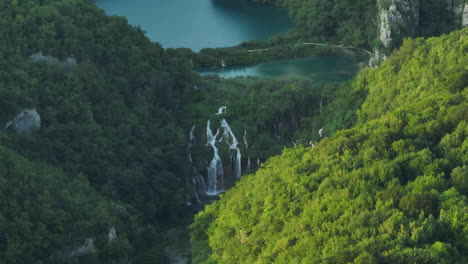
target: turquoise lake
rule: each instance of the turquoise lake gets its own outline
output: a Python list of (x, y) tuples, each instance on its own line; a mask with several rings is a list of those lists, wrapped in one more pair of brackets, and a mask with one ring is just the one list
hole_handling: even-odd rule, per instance
[(307, 77), (317, 81), (331, 81), (340, 82), (347, 81), (353, 78), (357, 73), (365, 64), (362, 58), (357, 57), (344, 54), (335, 54), (337, 55), (319, 56), (296, 59), (277, 60), (259, 64), (236, 67), (228, 67), (208, 69), (202, 69), (198, 71), (201, 75), (217, 75), (224, 78), (229, 78), (247, 76), (284, 78)]
[(164, 48), (186, 47), (197, 51), (203, 48), (222, 47), (234, 46), (244, 41), (265, 39), (277, 33), (286, 32), (294, 26), (286, 11), (277, 7), (255, 5), (243, 0), (135, 0), (131, 1), (125, 0), (96, 0), (96, 4), (105, 10), (108, 15), (118, 15), (125, 16), (132, 25), (140, 26), (151, 40), (161, 43)]
[[(206, 48), (235, 46), (244, 41), (266, 39), (278, 33), (286, 32), (294, 26), (286, 11), (277, 7), (255, 5), (245, 0), (136, 0), (132, 1), (124, 0), (95, 0), (98, 6), (105, 9), (107, 14), (125, 16), (132, 25), (140, 26), (151, 40), (161, 43), (164, 48), (176, 48), (181, 47), (190, 48), (196, 51)], [(349, 80), (356, 75), (363, 65), (363, 59), (344, 54), (296, 59), (278, 60), (254, 65), (198, 70), (201, 75), (214, 74), (227, 78), (246, 76), (289, 78), (300, 77), (307, 77), (317, 81), (336, 81), (340, 82)]]

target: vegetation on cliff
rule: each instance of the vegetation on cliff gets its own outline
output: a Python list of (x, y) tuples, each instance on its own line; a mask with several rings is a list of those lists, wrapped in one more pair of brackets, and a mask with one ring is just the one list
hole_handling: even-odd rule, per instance
[(468, 259), (468, 197), (468, 129), (467, 70), (468, 29), (463, 29), (437, 38), (406, 40), (404, 45), (377, 69), (366, 69), (351, 83), (353, 91), (369, 93), (358, 113), (357, 124), (350, 129), (342, 130), (323, 140), (315, 147), (298, 147), (285, 150), (282, 155), (269, 159), (254, 175), (246, 176), (233, 188), (197, 216), (192, 228), (194, 263), (465, 263)]

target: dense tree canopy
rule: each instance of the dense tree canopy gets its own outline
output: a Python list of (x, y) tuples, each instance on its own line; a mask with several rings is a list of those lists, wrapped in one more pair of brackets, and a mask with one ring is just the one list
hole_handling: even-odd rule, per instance
[[(165, 49), (147, 39), (140, 28), (129, 25), (124, 17), (108, 17), (90, 0), (0, 0), (0, 263), (165, 263), (162, 233), (165, 227), (181, 219), (181, 210), (192, 194), (191, 178), (194, 174), (187, 158), (188, 133), (193, 124), (203, 125), (222, 104), (230, 107), (225, 116), (240, 139), (246, 130), (251, 147), (242, 151), (263, 160), (282, 151), (283, 146), (301, 142), (307, 144), (320, 140), (317, 129), (324, 127), (326, 136), (341, 128), (350, 128), (322, 141), (315, 149), (294, 148), (269, 161), (257, 175), (247, 177), (221, 201), (207, 208), (194, 225), (195, 262), (212, 261), (234, 263), (294, 262), (293, 258), (339, 263), (343, 260), (358, 262), (419, 260), (423, 263), (438, 260), (463, 260), (467, 242), (466, 219), (467, 166), (466, 155), (466, 92), (466, 30), (439, 39), (410, 41), (379, 70), (366, 70), (351, 85), (319, 84), (304, 80), (261, 80), (253, 78), (230, 80), (200, 77), (193, 72), (192, 62), (212, 60), (217, 54), (195, 54), (185, 49)], [(302, 34), (364, 47), (370, 44), (375, 36), (374, 7), (369, 0), (358, 1), (356, 5), (348, 5), (343, 1), (291, 1), (282, 2), (298, 20)], [(31, 133), (16, 133), (9, 124), (23, 109), (35, 108), (41, 117), (41, 128)], [(96, 250), (80, 256), (72, 253), (90, 239)], [(428, 24), (428, 31), (442, 33), (450, 28)], [(198, 170), (206, 168), (207, 158), (198, 158)], [(201, 140), (199, 146), (203, 155), (211, 155)], [(333, 240), (339, 241), (346, 250), (338, 252)], [(109, 231), (116, 228), (117, 237), (110, 242)], [(431, 17), (433, 10), (428, 8), (425, 17)], [(305, 251), (310, 245), (320, 251)], [(280, 123), (284, 130), (273, 131)]]
[(358, 123), (350, 129), (340, 131), (322, 141), (315, 147), (298, 147), (286, 150), (282, 155), (270, 159), (253, 175), (245, 177), (233, 188), (197, 216), (192, 228), (194, 263), (465, 263), (468, 259), (468, 203), (466, 183), (468, 179), (468, 102), (467, 98), (468, 54), (467, 28), (438, 38), (407, 40), (404, 45), (377, 69), (366, 69), (353, 81), (352, 86), (355, 91), (366, 90), (368, 96), (358, 113)]
[[(159, 45), (148, 40), (139, 28), (130, 26), (123, 17), (108, 17), (91, 2), (79, 0), (55, 1), (20, 0), (22, 1), (0, 1), (0, 123), (1, 153), (6, 157), (1, 159), (0, 175), (2, 202), (0, 209), (0, 263), (32, 263), (46, 261), (48, 257), (67, 256), (72, 248), (81, 246), (86, 238), (105, 237), (110, 227), (115, 226), (119, 238), (110, 249), (102, 240), (96, 240), (95, 245), (99, 250), (98, 255), (81, 261), (108, 263), (113, 260), (133, 259), (160, 260), (159, 245), (161, 238), (157, 233), (160, 223), (174, 218), (179, 208), (186, 200), (186, 137), (179, 107), (194, 77), (189, 60), (176, 54), (168, 55)], [(36, 108), (41, 118), (41, 129), (32, 133), (15, 134), (11, 129), (2, 130), (5, 124), (25, 108)], [(122, 216), (109, 204), (114, 204), (128, 212)]]

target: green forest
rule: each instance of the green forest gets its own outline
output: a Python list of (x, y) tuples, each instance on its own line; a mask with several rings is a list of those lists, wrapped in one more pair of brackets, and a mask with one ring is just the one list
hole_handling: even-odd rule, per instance
[[(167, 49), (147, 38), (140, 27), (130, 25), (124, 17), (108, 16), (90, 0), (0, 0), (0, 264), (51, 263), (169, 263), (164, 250), (169, 243), (163, 234), (171, 227), (191, 224), (192, 263), (468, 263), (468, 180), (467, 29), (441, 35), (459, 28), (455, 17), (439, 6), (441, 1), (429, 0), (421, 9), (420, 26), (414, 36), (443, 36), (427, 39), (409, 39), (377, 69), (366, 68), (349, 83), (317, 83), (307, 79), (279, 79), (202, 77), (193, 70), (216, 63), (223, 49), (210, 49), (194, 52), (188, 49)], [(302, 0), (252, 1), (257, 3), (277, 5), (287, 9), (298, 25), (290, 33), (261, 42), (246, 42), (233, 49), (255, 48), (309, 40), (348, 45), (368, 49), (378, 47), (377, 9), (389, 1), (361, 0), (351, 5), (346, 1)], [(250, 144), (240, 144), (245, 168), (248, 157), (262, 162), (261, 169), (250, 167), (232, 189), (193, 218), (202, 206), (187, 206), (195, 201), (196, 186), (191, 183), (196, 175), (205, 174), (212, 151), (204, 143), (207, 119), (218, 123), (222, 118), (227, 119), (240, 142), (243, 134)], [(330, 48), (289, 48), (251, 56), (231, 54), (226, 60), (231, 64), (245, 64), (277, 58), (298, 57), (334, 53)], [(23, 130), (21, 123), (27, 115), (37, 116), (33, 126)], [(219, 152), (226, 164), (230, 157), (230, 146), (222, 146)], [(189, 131), (195, 124), (197, 143), (189, 147)], [(220, 106), (227, 106), (226, 114), (214, 115)], [(401, 46), (402, 36), (388, 51)]]
[(297, 147), (284, 150), (281, 155), (270, 159), (253, 175), (246, 176), (216, 202), (197, 215), (192, 228), (194, 263), (466, 263), (468, 259), (468, 188), (468, 119), (467, 80), (468, 42), (466, 29), (436, 38), (406, 40), (403, 46), (378, 68), (363, 70), (349, 85), (353, 91), (366, 91), (367, 97), (358, 111), (356, 123), (352, 128), (339, 131), (324, 139), (315, 147)]

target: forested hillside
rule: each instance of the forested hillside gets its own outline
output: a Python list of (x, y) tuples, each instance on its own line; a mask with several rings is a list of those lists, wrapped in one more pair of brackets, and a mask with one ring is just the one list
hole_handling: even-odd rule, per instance
[[(447, 263), (467, 261), (467, 139), (466, 70), (467, 52), (466, 30), (430, 40), (411, 40), (378, 70), (366, 70), (350, 84), (320, 84), (305, 80), (281, 80), (249, 78), (226, 80), (215, 77), (200, 77), (193, 70), (193, 64), (219, 59), (220, 54), (195, 54), (187, 49), (163, 49), (158, 43), (150, 41), (139, 27), (129, 25), (124, 17), (108, 16), (90, 0), (0, 0), (0, 264), (21, 263), (167, 263), (165, 233), (169, 227), (190, 220), (197, 192), (205, 192), (194, 181), (198, 175), (206, 176), (213, 150), (207, 144), (207, 119), (214, 123), (227, 118), (241, 146), (243, 171), (253, 172), (257, 167), (249, 164), (258, 158), (258, 164), (281, 152), (285, 145), (318, 145), (314, 148), (296, 147), (268, 161), (258, 173), (245, 177), (233, 190), (198, 216), (193, 228), (194, 263), (288, 263), (305, 262), (342, 263), (348, 261), (359, 263)], [(370, 0), (358, 1), (352, 5), (339, 1), (266, 1), (287, 7), (298, 22), (300, 37), (363, 47), (379, 47), (375, 42), (380, 29), (375, 16), (383, 7)], [(435, 16), (422, 10), (421, 17), (431, 18), (420, 35), (440, 34), (457, 27), (445, 11)], [(226, 170), (233, 167), (231, 145), (225, 144), (219, 148)], [(197, 144), (188, 136), (193, 125)], [(388, 48), (387, 52), (400, 45), (401, 37)], [(215, 113), (222, 106), (228, 106), (222, 114)], [(352, 128), (333, 134), (337, 129)]]
[(468, 68), (466, 64), (468, 60), (468, 28), (438, 38), (406, 40), (403, 46), (377, 69), (366, 69), (351, 83), (352, 91), (369, 93), (358, 113), (357, 125), (349, 129), (342, 130), (323, 140), (315, 147), (298, 147), (285, 150), (282, 155), (269, 159), (254, 175), (246, 176), (233, 188), (197, 216), (192, 228), (193, 263), (421, 263), (466, 263), (468, 259), (468, 122)]
[[(247, 155), (262, 161), (280, 153), (284, 145), (291, 144), (296, 132), (303, 128), (302, 117), (318, 114), (320, 100), (328, 101), (338, 86), (313, 84), (309, 81), (283, 81), (250, 79), (227, 81), (217, 78), (201, 78), (194, 73), (190, 59), (184, 50), (163, 50), (159, 44), (151, 42), (138, 27), (130, 26), (123, 17), (108, 17), (90, 1), (76, 0), (23, 0), (0, 2), (0, 167), (0, 263), (103, 263), (131, 261), (137, 263), (165, 263), (163, 234), (169, 225), (185, 220), (185, 204), (192, 201), (197, 187), (192, 183), (194, 175), (205, 174), (212, 151), (205, 146), (205, 131), (198, 130), (199, 145), (193, 147), (195, 166), (189, 164), (187, 147), (190, 128), (197, 123), (201, 129), (221, 105), (227, 105), (229, 110), (224, 117), (229, 119), (239, 140), (248, 130), (249, 149), (242, 149), (244, 167), (247, 167)], [(229, 160), (229, 150), (223, 148), (222, 159)], [(274, 125), (282, 127), (273, 131)]]
[[(0, 1), (0, 145), (1, 158), (0, 173), (0, 193), (2, 200), (0, 210), (0, 263), (68, 263), (75, 263), (79, 260), (85, 263), (108, 263), (130, 259), (139, 262), (161, 260), (161, 223), (175, 220), (180, 207), (186, 200), (188, 169), (186, 162), (186, 135), (179, 107), (188, 89), (193, 87), (193, 75), (189, 61), (174, 54), (169, 55), (156, 43), (150, 42), (139, 28), (130, 26), (123, 17), (108, 17), (92, 3), (79, 0), (57, 1), (20, 0), (22, 1)], [(25, 109), (35, 109), (40, 117), (40, 123), (35, 125), (36, 131), (24, 133), (9, 122), (22, 119), (17, 115)], [(77, 251), (89, 237), (94, 239), (94, 244), (81, 253)], [(106, 237), (113, 227), (118, 238), (108, 241)]]

